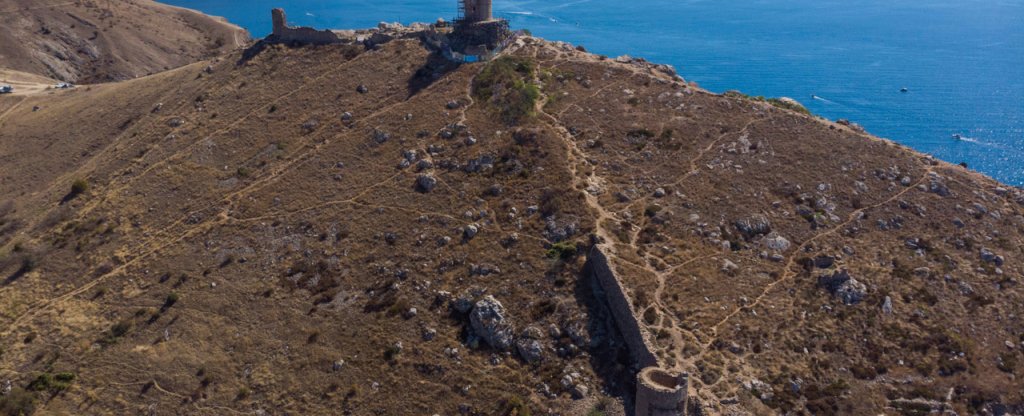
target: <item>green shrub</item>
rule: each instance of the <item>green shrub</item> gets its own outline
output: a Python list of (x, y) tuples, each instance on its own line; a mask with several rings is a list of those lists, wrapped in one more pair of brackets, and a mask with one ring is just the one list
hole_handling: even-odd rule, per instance
[(58, 393), (68, 389), (76, 377), (74, 373), (66, 372), (61, 372), (56, 374), (44, 373), (41, 374), (28, 385), (28, 390), (35, 391), (48, 391), (52, 393)]
[(803, 114), (807, 115), (811, 115), (811, 112), (805, 107), (793, 101), (784, 100), (776, 98), (770, 98), (766, 100), (769, 104), (777, 107), (797, 112)]
[(575, 256), (578, 251), (578, 246), (576, 242), (566, 241), (556, 243), (548, 250), (546, 254), (549, 258), (566, 260)]
[(476, 77), (473, 81), (473, 92), (477, 99), (487, 102), (499, 110), (504, 121), (513, 125), (521, 120), (535, 116), (537, 103), (541, 96), (540, 88), (534, 83), (536, 68), (533, 62), (525, 58), (508, 56), (504, 56), (488, 63)]

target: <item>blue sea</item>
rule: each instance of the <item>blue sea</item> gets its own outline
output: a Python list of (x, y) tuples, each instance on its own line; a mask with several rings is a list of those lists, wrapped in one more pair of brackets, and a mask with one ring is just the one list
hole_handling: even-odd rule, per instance
[[(590, 51), (611, 56), (626, 54), (676, 66), (683, 77), (717, 93), (735, 89), (751, 95), (792, 97), (805, 104), (811, 111), (831, 119), (846, 118), (861, 124), (874, 134), (891, 139), (953, 163), (965, 162), (972, 168), (1015, 186), (1024, 186), (1024, 0), (567, 0), (495, 0), (495, 14), (541, 37), (584, 45)], [(371, 27), (382, 21), (407, 23), (451, 19), (456, 13), (456, 0), (243, 0), (171, 0), (167, 2), (227, 18), (260, 38), (270, 31), (270, 8), (284, 6), (292, 24), (331, 28)]]

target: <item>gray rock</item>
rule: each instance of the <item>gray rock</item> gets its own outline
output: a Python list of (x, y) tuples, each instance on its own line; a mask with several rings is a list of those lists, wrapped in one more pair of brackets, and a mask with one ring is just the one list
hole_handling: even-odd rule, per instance
[(790, 241), (778, 234), (779, 233), (771, 232), (764, 240), (765, 246), (772, 250), (783, 252), (789, 249), (791, 245)]
[(753, 238), (754, 236), (770, 234), (771, 230), (771, 224), (767, 217), (761, 214), (756, 214), (750, 217), (736, 221), (735, 226), (747, 239)]
[(470, 313), (470, 323), (474, 333), (494, 349), (505, 351), (511, 347), (513, 338), (513, 326), (506, 317), (506, 312), (502, 304), (492, 296), (488, 295), (476, 303)]
[(818, 284), (826, 289), (834, 296), (840, 299), (844, 304), (849, 305), (857, 304), (863, 300), (866, 295), (867, 287), (862, 283), (851, 277), (847, 270), (843, 269), (836, 272), (830, 275), (823, 275), (818, 277)]
[(436, 187), (437, 183), (437, 179), (428, 174), (418, 175), (416, 182), (416, 187), (419, 192), (424, 193), (429, 193)]
[(723, 260), (723, 264), (721, 270), (723, 272), (730, 275), (734, 274), (739, 268), (739, 266), (729, 260)]
[(662, 198), (666, 196), (667, 195), (666, 191), (662, 188), (658, 187), (654, 192), (654, 197), (658, 198)]
[(446, 105), (447, 108), (452, 110), (457, 109), (461, 107), (461, 103), (458, 102), (460, 101), (453, 100), (449, 101)]
[(986, 248), (981, 248), (980, 253), (981, 259), (986, 262), (995, 264), (995, 266), (999, 267), (1003, 266), (1005, 259), (1001, 256), (996, 254), (990, 250)]
[(421, 336), (424, 341), (429, 341), (433, 340), (436, 336), (438, 332), (434, 329), (429, 327), (423, 329)]
[(341, 117), (341, 120), (344, 122), (348, 122), (352, 120), (353, 118), (353, 114), (350, 112), (344, 112)]
[(589, 388), (584, 384), (575, 384), (571, 390), (572, 395), (574, 399), (578, 400), (583, 399), (587, 397), (589, 393)]
[(541, 361), (543, 357), (543, 348), (540, 342), (535, 339), (521, 339), (516, 343), (516, 347), (519, 354), (525, 361), (532, 364)]
[(433, 167), (433, 163), (430, 161), (423, 159), (422, 159), (417, 162), (416, 167), (417, 172), (419, 172), (430, 169)]
[(385, 131), (377, 129), (375, 129), (373, 133), (373, 139), (376, 143), (381, 144), (391, 139), (391, 135)]
[(340, 360), (335, 361), (332, 366), (332, 370), (336, 372), (342, 370), (346, 362), (342, 359), (338, 359)]
[(472, 239), (478, 234), (479, 230), (478, 226), (474, 225), (475, 224), (471, 224), (464, 227), (463, 232), (463, 236), (468, 240)]
[(364, 94), (369, 92), (369, 89), (364, 85), (358, 85), (356, 89), (357, 92), (361, 94)]
[(893, 308), (892, 299), (888, 296), (887, 295), (884, 299), (882, 306), (882, 310), (883, 314), (890, 315), (893, 313)]

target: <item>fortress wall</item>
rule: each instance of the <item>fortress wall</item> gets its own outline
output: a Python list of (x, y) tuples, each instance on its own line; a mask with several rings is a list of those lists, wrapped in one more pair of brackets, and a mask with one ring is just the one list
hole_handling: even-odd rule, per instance
[(660, 366), (652, 344), (647, 335), (647, 330), (633, 311), (632, 304), (621, 282), (612, 269), (607, 257), (603, 252), (600, 244), (592, 248), (587, 260), (590, 271), (598, 281), (606, 295), (608, 304), (616, 323), (626, 342), (635, 363), (641, 368)]
[(274, 41), (286, 43), (319, 44), (325, 44), (342, 43), (343, 39), (333, 32), (329, 30), (319, 30), (307, 27), (298, 27), (294, 28), (288, 26), (286, 16), (283, 9), (276, 8), (272, 10), (273, 26), (273, 33), (272, 37)]
[(647, 330), (633, 310), (632, 303), (621, 281), (613, 270), (607, 257), (602, 250), (602, 245), (595, 245), (588, 256), (588, 270), (597, 280), (606, 295), (606, 299), (615, 321), (629, 349), (634, 362), (642, 369), (637, 375), (637, 389), (635, 399), (635, 416), (684, 416), (688, 392), (688, 375), (665, 370), (661, 366)]

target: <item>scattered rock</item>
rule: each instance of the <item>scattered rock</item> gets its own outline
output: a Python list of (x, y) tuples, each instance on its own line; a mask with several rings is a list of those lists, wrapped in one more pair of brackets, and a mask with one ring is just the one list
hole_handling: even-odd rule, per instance
[(733, 275), (739, 270), (739, 266), (729, 260), (723, 260), (723, 264), (721, 268), (721, 271), (729, 275)]
[(346, 362), (342, 359), (338, 359), (340, 360), (335, 361), (332, 366), (332, 370), (336, 372), (342, 370)]
[(361, 94), (365, 94), (369, 92), (369, 89), (364, 85), (361, 84), (357, 86), (356, 91)]
[(654, 192), (654, 197), (658, 198), (662, 198), (666, 196), (667, 195), (666, 191), (662, 188), (658, 187)]
[(778, 234), (779, 233), (771, 232), (764, 240), (765, 246), (772, 250), (780, 252), (784, 252), (789, 249), (791, 245), (790, 241)]
[(516, 344), (517, 350), (520, 356), (527, 362), (532, 364), (541, 361), (543, 357), (543, 348), (540, 342), (535, 339), (521, 339)]
[(884, 299), (882, 306), (882, 310), (883, 314), (887, 315), (891, 315), (893, 312), (893, 308), (892, 299), (888, 296), (887, 295)]
[(982, 248), (980, 251), (980, 256), (982, 260), (989, 263), (993, 263), (997, 267), (1002, 267), (1005, 261), (1003, 256), (997, 255), (990, 250), (986, 248)]
[(437, 183), (437, 179), (431, 175), (428, 174), (418, 175), (416, 182), (416, 188), (418, 192), (425, 193), (429, 193), (436, 187)]
[(421, 336), (424, 341), (429, 341), (433, 340), (436, 336), (438, 332), (434, 329), (428, 327), (423, 329)]
[(509, 349), (512, 345), (513, 333), (513, 328), (510, 322), (506, 318), (506, 313), (503, 305), (492, 296), (488, 295), (475, 304), (470, 314), (470, 323), (474, 334), (480, 338), (493, 348), (504, 351)]
[(470, 240), (474, 238), (478, 234), (479, 230), (478, 226), (474, 225), (475, 224), (471, 224), (464, 227), (463, 231), (463, 235), (466, 240)]
[(847, 270), (843, 269), (832, 274), (819, 276), (818, 281), (819, 286), (823, 287), (827, 290), (834, 296), (840, 298), (843, 303), (847, 305), (852, 305), (858, 303), (863, 300), (866, 295), (867, 287), (862, 283), (851, 277)]

